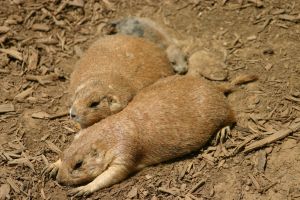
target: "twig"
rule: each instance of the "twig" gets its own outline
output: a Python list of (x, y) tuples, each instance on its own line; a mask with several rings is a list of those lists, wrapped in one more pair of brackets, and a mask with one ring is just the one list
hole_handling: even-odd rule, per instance
[(19, 59), (17, 60), (23, 61), (23, 57), (22, 53), (21, 53), (16, 50), (12, 49), (6, 49), (0, 48), (0, 52), (7, 54), (14, 58)]
[(253, 175), (249, 173), (248, 175), (254, 185), (257, 190), (260, 190), (261, 189), (260, 185), (256, 179)]
[(6, 74), (10, 73), (10, 71), (5, 69), (0, 69), (0, 73)]
[(67, 111), (63, 111), (65, 112), (58, 113), (53, 115), (48, 118), (52, 120), (53, 119), (54, 119), (62, 117), (69, 115), (69, 112)]
[(285, 129), (283, 129), (265, 138), (258, 141), (254, 142), (251, 144), (245, 147), (245, 148), (244, 152), (247, 153), (255, 149), (257, 149), (266, 145), (274, 142), (278, 140), (282, 139), (286, 137), (290, 134), (300, 129), (300, 122), (299, 122), (295, 124), (294, 124), (289, 127)]
[(178, 196), (177, 192), (173, 191), (173, 190), (162, 187), (160, 187), (159, 186), (158, 191), (170, 194), (174, 196)]
[(243, 147), (247, 144), (252, 140), (258, 137), (258, 135), (256, 134), (254, 135), (253, 135), (248, 138), (247, 138), (235, 148), (231, 154), (233, 156), (239, 153)]
[(258, 32), (259, 33), (260, 33), (265, 30), (265, 28), (269, 25), (272, 20), (272, 18), (267, 18), (261, 28)]
[(260, 189), (259, 192), (260, 193), (264, 193), (270, 189), (270, 188), (274, 186), (279, 182), (275, 182), (271, 184)]
[(194, 192), (199, 188), (205, 184), (205, 180), (203, 180), (199, 181), (196, 185), (194, 185), (192, 189), (191, 187), (191, 191), (190, 189), (189, 193), (193, 193)]

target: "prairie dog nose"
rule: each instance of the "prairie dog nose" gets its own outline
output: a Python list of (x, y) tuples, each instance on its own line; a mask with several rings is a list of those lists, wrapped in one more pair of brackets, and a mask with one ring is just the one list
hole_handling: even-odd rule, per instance
[(76, 112), (75, 108), (71, 107), (71, 109), (69, 111), (70, 117), (71, 119), (75, 119), (76, 117)]

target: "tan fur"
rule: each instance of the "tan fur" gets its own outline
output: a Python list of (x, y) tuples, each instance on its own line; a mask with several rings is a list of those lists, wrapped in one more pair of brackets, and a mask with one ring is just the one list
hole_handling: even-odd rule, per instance
[(182, 156), (203, 147), (213, 134), (223, 127), (230, 125), (235, 121), (233, 113), (228, 104), (224, 95), (215, 87), (205, 80), (190, 76), (178, 76), (176, 75), (160, 80), (154, 84), (144, 89), (136, 95), (132, 101), (124, 110), (101, 121), (85, 129), (80, 131), (80, 134), (64, 152), (60, 160), (51, 167), (58, 170), (57, 179), (59, 183), (69, 185), (88, 184), (74, 189), (71, 193), (80, 195), (91, 193), (104, 187), (107, 187), (124, 179), (130, 174), (147, 166), (151, 165)]
[(156, 44), (166, 51), (169, 60), (172, 64), (175, 72), (181, 74), (185, 74), (188, 69), (186, 57), (177, 44), (178, 42), (167, 33), (164, 29), (162, 25), (147, 18), (135, 17), (128, 17), (113, 21), (108, 25), (112, 27), (110, 27), (108, 33), (111, 34), (122, 34), (134, 36), (144, 38)]
[(258, 80), (258, 77), (256, 75), (250, 74), (241, 74), (231, 80), (229, 83), (225, 83), (218, 85), (218, 87), (224, 94), (228, 94), (232, 92), (237, 89), (238, 86), (244, 84)]
[(76, 64), (75, 69), (71, 76), (70, 87), (70, 92), (72, 96), (72, 106), (70, 110), (71, 115), (83, 128), (91, 125), (110, 115), (121, 111), (131, 100), (139, 90), (153, 83), (159, 79), (173, 74), (173, 71), (165, 53), (158, 47), (149, 41), (140, 38), (123, 35), (106, 36), (93, 43), (90, 47)]

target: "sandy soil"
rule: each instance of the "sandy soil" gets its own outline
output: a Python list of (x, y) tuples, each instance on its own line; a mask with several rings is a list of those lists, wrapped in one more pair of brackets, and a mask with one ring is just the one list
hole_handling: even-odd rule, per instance
[(280, 0), (261, 1), (257, 0), (189, 0), (185, 1), (171, 0), (160, 1), (156, 0), (137, 1), (95, 0), (88, 1), (78, 0), (70, 1), (50, 0), (1, 0), (0, 5), (0, 166), (0, 199), (72, 199), (66, 195), (68, 188), (60, 186), (53, 180), (44, 180), (40, 173), (47, 163), (55, 161), (63, 149), (69, 145), (78, 127), (67, 116), (69, 101), (68, 92), (69, 76), (75, 62), (94, 39), (104, 34), (102, 29), (109, 20), (131, 15), (148, 17), (165, 25), (179, 41), (188, 57), (200, 50), (208, 51), (223, 63), (217, 68), (227, 81), (243, 73), (256, 74), (260, 80), (243, 86), (228, 96), (229, 101), (237, 114), (237, 124), (221, 142), (216, 138), (202, 150), (184, 158), (147, 168), (120, 183), (95, 193), (85, 199), (184, 199), (188, 200), (201, 199), (227, 200), (250, 199), (300, 199), (300, 125), (300, 5), (296, 1)]

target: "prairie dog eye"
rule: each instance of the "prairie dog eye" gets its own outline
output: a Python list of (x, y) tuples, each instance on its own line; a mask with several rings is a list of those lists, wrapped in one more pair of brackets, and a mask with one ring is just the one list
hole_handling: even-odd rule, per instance
[(177, 64), (176, 61), (171, 61), (171, 62), (172, 65), (176, 65)]
[(95, 101), (91, 103), (89, 107), (92, 108), (96, 108), (100, 103), (100, 101)]
[(84, 161), (80, 160), (78, 161), (77, 161), (74, 167), (74, 170), (76, 170), (80, 168), (82, 166), (83, 162)]

